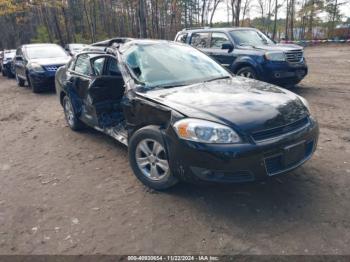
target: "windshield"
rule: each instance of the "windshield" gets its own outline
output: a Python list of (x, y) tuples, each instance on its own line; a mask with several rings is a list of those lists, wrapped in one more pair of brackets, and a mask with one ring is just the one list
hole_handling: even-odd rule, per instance
[(238, 45), (245, 46), (243, 45), (255, 46), (268, 45), (272, 45), (275, 43), (267, 37), (267, 36), (262, 33), (258, 31), (252, 30), (235, 30), (230, 32), (230, 34), (233, 38), (234, 42)]
[(59, 46), (53, 45), (49, 45), (51, 46), (38, 46), (28, 47), (26, 50), (27, 54), (30, 59), (47, 58), (53, 58), (66, 57), (68, 56), (64, 49)]
[(160, 43), (144, 45), (136, 45), (127, 50), (124, 56), (125, 62), (136, 78), (140, 82), (148, 88), (178, 86), (213, 80), (219, 78), (230, 77), (230, 74), (223, 68), (206, 55), (192, 47), (184, 45), (172, 43)]
[(4, 54), (4, 58), (7, 59), (11, 59), (15, 57), (15, 53), (17, 52), (13, 51), (15, 52), (6, 53)]

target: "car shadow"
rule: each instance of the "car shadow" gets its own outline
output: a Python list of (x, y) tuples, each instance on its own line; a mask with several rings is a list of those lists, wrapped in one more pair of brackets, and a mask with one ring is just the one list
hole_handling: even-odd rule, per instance
[(311, 177), (312, 170), (307, 167), (302, 167), (291, 173), (278, 177), (270, 178), (263, 182), (258, 182), (241, 184), (221, 185), (216, 184), (208, 185), (196, 185), (183, 183), (163, 193), (175, 198), (184, 200), (191, 208), (195, 208), (203, 214), (208, 214), (218, 220), (222, 219), (233, 226), (239, 226), (248, 229), (256, 228), (258, 230), (259, 226), (264, 227), (272, 228), (277, 225), (281, 225), (285, 222), (295, 222), (299, 220), (307, 219), (311, 220), (318, 216), (316, 207), (318, 204), (319, 192), (317, 188), (318, 181)]

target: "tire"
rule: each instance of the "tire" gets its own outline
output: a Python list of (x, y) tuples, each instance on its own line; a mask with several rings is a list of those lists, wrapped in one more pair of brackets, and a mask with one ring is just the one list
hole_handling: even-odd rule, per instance
[(132, 136), (129, 141), (129, 162), (137, 178), (145, 185), (156, 190), (164, 190), (174, 186), (178, 183), (178, 180), (171, 172), (165, 147), (159, 127), (155, 126), (149, 126), (138, 130)]
[(237, 71), (236, 75), (252, 79), (258, 79), (257, 76), (256, 72), (255, 71), (252, 67), (248, 66), (242, 68)]
[(69, 126), (72, 130), (77, 131), (81, 130), (84, 128), (84, 124), (81, 121), (77, 116), (72, 105), (71, 99), (67, 96), (66, 95), (63, 99), (63, 107), (66, 121)]
[(42, 92), (42, 89), (37, 85), (33, 84), (33, 83), (29, 77), (27, 75), (27, 79), (28, 85), (32, 91), (34, 93), (38, 93)]
[(17, 84), (17, 85), (21, 87), (24, 87), (25, 85), (25, 80), (21, 79), (18, 75), (17, 72), (15, 76)]

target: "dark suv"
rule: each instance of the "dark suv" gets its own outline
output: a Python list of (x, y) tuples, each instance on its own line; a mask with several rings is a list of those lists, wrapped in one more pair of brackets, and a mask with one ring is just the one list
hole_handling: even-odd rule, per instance
[(291, 44), (277, 44), (257, 29), (249, 28), (202, 28), (190, 30), (185, 29), (177, 34), (175, 41), (189, 44), (199, 49), (212, 57), (235, 74), (283, 86), (293, 86), (300, 82), (308, 73), (308, 68), (303, 53), (303, 47)]
[(54, 81), (56, 72), (59, 67), (66, 64), (71, 58), (62, 47), (55, 44), (30, 44), (28, 45), (23, 45), (17, 49), (15, 59), (15, 74), (17, 82), (19, 86), (24, 86), (26, 81), (34, 93), (42, 92), (45, 89), (54, 89)]

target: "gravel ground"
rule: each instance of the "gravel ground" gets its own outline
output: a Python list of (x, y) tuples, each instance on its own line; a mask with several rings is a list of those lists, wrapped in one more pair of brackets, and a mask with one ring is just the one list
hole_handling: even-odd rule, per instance
[(27, 88), (17, 87), (15, 81), (0, 78), (0, 254), (214, 254), (350, 254), (350, 108), (350, 45), (333, 45), (326, 47), (312, 47), (305, 51), (310, 70), (309, 75), (295, 91), (308, 99), (321, 127), (319, 146), (312, 160), (290, 174), (262, 183), (228, 186), (198, 186), (182, 184), (167, 192), (161, 193), (152, 191), (142, 186), (134, 176), (128, 164), (127, 149), (110, 138), (92, 130), (76, 133), (71, 131), (65, 123), (62, 110), (54, 93), (35, 95)]

